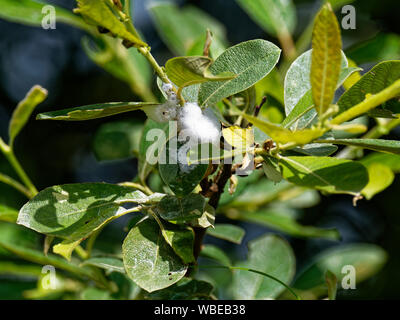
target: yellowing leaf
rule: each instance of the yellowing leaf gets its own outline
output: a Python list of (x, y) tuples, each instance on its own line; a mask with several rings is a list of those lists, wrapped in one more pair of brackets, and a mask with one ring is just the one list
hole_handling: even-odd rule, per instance
[(325, 114), (333, 99), (340, 73), (341, 67), (341, 39), (339, 26), (335, 15), (330, 5), (326, 4), (319, 13), (316, 18), (313, 31), (312, 48), (311, 78), (312, 94), (316, 109), (319, 115)]
[(280, 126), (247, 114), (242, 114), (246, 119), (267, 134), (276, 142), (284, 144), (287, 143), (292, 142), (303, 145), (306, 144), (323, 135), (325, 131), (324, 129), (315, 128), (298, 130), (299, 131), (292, 131), (286, 128)]
[(53, 252), (62, 256), (67, 260), (70, 261), (72, 253), (77, 246), (81, 243), (83, 239), (81, 239), (74, 241), (68, 240), (64, 240), (60, 243), (57, 244), (53, 246)]
[(394, 174), (392, 170), (388, 166), (378, 163), (373, 163), (368, 166), (369, 182), (366, 187), (362, 191), (362, 193), (368, 200), (378, 193), (384, 190), (391, 185), (394, 179)]
[(78, 0), (78, 8), (74, 9), (74, 12), (81, 14), (86, 21), (102, 27), (108, 29), (111, 33), (124, 39), (138, 46), (147, 46), (147, 44), (141, 40), (135, 35), (128, 31), (127, 27), (117, 18), (111, 10), (106, 4), (104, 0)]
[(248, 128), (244, 129), (237, 126), (231, 126), (233, 127), (226, 128), (222, 130), (222, 132), (223, 136), (227, 143), (229, 143), (231, 146), (241, 150), (246, 150), (246, 149), (254, 144), (254, 133), (252, 128)]

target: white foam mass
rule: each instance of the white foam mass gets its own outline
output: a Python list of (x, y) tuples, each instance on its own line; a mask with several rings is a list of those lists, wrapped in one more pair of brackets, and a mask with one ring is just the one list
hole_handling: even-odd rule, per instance
[(180, 132), (179, 136), (182, 140), (186, 140), (187, 137), (190, 137), (191, 142), (195, 144), (200, 143), (211, 143), (217, 145), (219, 145), (221, 130), (221, 126), (219, 121), (211, 109), (202, 110), (197, 103), (186, 103), (178, 112), (178, 129)]

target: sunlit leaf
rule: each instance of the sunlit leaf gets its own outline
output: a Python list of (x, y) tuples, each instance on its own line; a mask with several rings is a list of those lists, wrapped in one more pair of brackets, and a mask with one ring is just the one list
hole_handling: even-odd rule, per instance
[(354, 161), (328, 157), (316, 157), (310, 156), (298, 157), (281, 157), (279, 164), (282, 170), (282, 174), (285, 179), (297, 185), (322, 190), (331, 193), (340, 193), (357, 194), (368, 184), (368, 174), (366, 168), (362, 165)]
[(245, 90), (249, 88), (267, 75), (274, 67), (278, 61), (280, 56), (280, 49), (270, 42), (258, 39), (241, 43), (228, 49), (217, 58), (210, 68), (210, 71), (214, 74), (219, 74), (225, 72), (230, 72), (237, 75), (236, 78), (222, 82), (208, 82), (201, 85), (199, 92), (199, 103), (201, 106), (212, 105), (229, 96)]
[(240, 227), (234, 225), (228, 224), (216, 224), (214, 229), (211, 228), (207, 230), (207, 234), (212, 236), (218, 238), (229, 241), (234, 243), (239, 244), (241, 243), (245, 234), (245, 230)]
[(395, 140), (373, 139), (333, 139), (327, 140), (317, 140), (318, 143), (325, 143), (343, 145), (358, 147), (362, 148), (376, 151), (396, 154), (400, 154), (400, 141)]
[(79, 121), (96, 119), (110, 116), (118, 114), (132, 111), (139, 110), (146, 107), (157, 106), (157, 103), (139, 102), (109, 102), (111, 103), (106, 103), (89, 105), (80, 107), (71, 108), (49, 112), (41, 113), (37, 115), (37, 120), (52, 120), (75, 121)]
[(340, 74), (341, 66), (341, 38), (339, 25), (330, 5), (326, 4), (316, 17), (313, 32), (312, 47), (311, 80), (313, 100), (317, 111), (319, 115), (324, 114), (327, 110), (332, 102)]
[(379, 163), (373, 163), (367, 167), (369, 175), (369, 182), (362, 191), (362, 194), (369, 200), (375, 195), (384, 190), (391, 185), (394, 179), (394, 173), (389, 167)]
[(187, 267), (176, 254), (170, 246), (164, 239), (157, 223), (152, 220), (148, 219), (133, 227), (125, 239), (122, 248), (123, 256), (123, 260), (127, 274), (135, 283), (146, 291), (151, 292), (169, 287), (180, 280), (186, 274)]

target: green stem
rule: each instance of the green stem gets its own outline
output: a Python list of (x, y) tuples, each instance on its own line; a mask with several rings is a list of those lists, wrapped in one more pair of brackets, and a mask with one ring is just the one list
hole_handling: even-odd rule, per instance
[(84, 260), (88, 259), (89, 256), (88, 255), (87, 251), (84, 249), (79, 245), (75, 248), (75, 251), (82, 260)]
[(13, 151), (0, 137), (0, 149), (9, 162), (13, 167), (16, 172), (30, 192), (32, 196), (36, 195), (38, 192), (36, 188), (31, 181), (25, 172), (15, 156)]
[(400, 95), (400, 80), (398, 80), (385, 89), (376, 94), (368, 96), (365, 100), (349, 109), (340, 114), (333, 119), (330, 123), (333, 124), (339, 124), (353, 119), (371, 110), (385, 102)]
[(23, 185), (19, 183), (19, 182), (8, 176), (0, 173), (0, 182), (7, 184), (17, 190), (23, 194), (29, 199), (31, 199), (33, 196), (29, 190)]

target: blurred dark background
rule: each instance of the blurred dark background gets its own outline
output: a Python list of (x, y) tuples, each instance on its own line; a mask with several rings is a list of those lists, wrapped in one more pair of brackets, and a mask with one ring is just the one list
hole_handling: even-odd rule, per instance
[[(57, 30), (46, 30), (0, 21), (0, 135), (7, 140), (8, 122), (15, 106), (33, 85), (38, 84), (49, 90), (49, 98), (37, 108), (35, 113), (100, 102), (136, 100), (127, 85), (113, 77), (92, 63), (81, 48), (83, 32), (63, 24), (57, 24)], [(92, 147), (94, 134), (102, 123), (125, 118), (126, 115), (86, 122), (57, 122), (35, 121), (34, 116), (16, 140), (16, 154), (39, 189), (52, 185), (76, 182), (103, 181), (113, 183), (132, 179), (136, 173), (136, 159), (107, 162), (98, 162), (93, 154)], [(400, 215), (398, 203), (400, 192), (400, 180), (398, 176), (391, 187), (368, 202), (361, 200), (355, 209), (349, 196), (337, 196), (323, 197), (320, 205), (306, 210), (302, 223), (339, 228), (343, 238), (342, 243), (357, 242), (377, 243), (389, 253), (389, 260), (383, 271), (376, 276), (360, 285), (358, 289), (340, 293), (339, 298), (361, 298), (382, 299), (399, 298), (400, 277), (397, 272), (400, 268)], [(348, 49), (358, 43), (372, 38), (379, 32), (400, 34), (399, 12), (400, 4), (399, 0), (359, 0), (352, 3), (357, 11), (357, 29), (343, 32), (344, 48)], [(255, 38), (263, 38), (275, 42), (255, 24), (233, 0), (188, 0), (179, 2), (194, 4), (218, 19), (227, 27), (229, 41), (233, 44)], [(135, 25), (143, 34), (161, 63), (172, 56), (159, 37), (146, 10), (149, 0), (135, 0)], [(329, 241), (289, 239), (297, 256), (299, 268), (306, 258), (333, 244)], [(319, 8), (319, 1), (300, 0), (296, 2), (298, 18), (297, 36)], [(14, 207), (16, 203), (23, 204), (25, 200), (0, 183), (0, 200)], [(267, 229), (248, 224), (245, 242), (264, 233)], [(75, 0), (56, 0), (48, 2), (72, 9), (75, 5)], [(14, 176), (5, 159), (0, 158), (0, 170)], [(398, 130), (390, 136), (394, 139), (400, 139)], [(107, 236), (118, 238), (118, 234), (108, 231)], [(131, 117), (144, 117), (142, 113), (136, 112)], [(243, 251), (237, 251), (239, 256), (243, 255)], [(218, 245), (226, 245), (223, 241)], [(370, 68), (368, 64), (362, 67)]]

